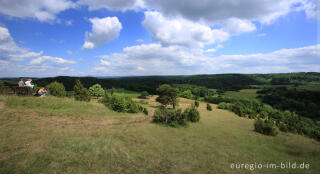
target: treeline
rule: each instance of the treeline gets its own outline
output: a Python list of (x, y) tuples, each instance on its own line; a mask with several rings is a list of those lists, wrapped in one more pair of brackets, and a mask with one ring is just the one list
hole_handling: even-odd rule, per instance
[[(85, 77), (74, 77), (64, 76), (45, 78), (34, 79), (34, 82), (39, 86), (45, 86), (55, 81), (62, 83), (65, 87), (67, 91), (71, 91), (77, 79), (80, 79), (81, 83), (87, 88), (95, 84), (100, 84), (104, 88), (112, 88), (110, 87), (122, 88), (134, 91), (146, 91), (152, 94), (156, 94), (156, 88), (162, 84), (168, 84), (172, 85), (177, 84), (187, 84), (200, 86), (212, 89), (218, 89), (226, 91), (253, 88), (254, 85), (298, 85), (313, 82), (320, 83), (320, 73), (312, 72), (308, 72), (306, 73), (294, 73), (272, 74), (224, 74), (202, 75), (178, 76), (150, 76), (128, 77), (107, 78)], [(18, 78), (5, 78), (3, 80), (5, 86), (10, 86), (17, 85)]]
[(268, 104), (277, 109), (282, 110), (289, 110), (294, 112), (301, 116), (310, 118), (316, 120), (320, 120), (320, 91), (297, 90), (293, 89), (289, 89), (285, 87), (280, 87), (282, 88), (270, 88), (261, 90), (256, 93), (261, 94), (257, 97), (263, 102)]
[(302, 72), (298, 73), (287, 73), (263, 74), (254, 74), (250, 76), (254, 77), (252, 78), (259, 79), (266, 82), (270, 82), (271, 85), (299, 85), (310, 82), (320, 82), (320, 73), (316, 72)]
[(152, 94), (156, 93), (156, 89), (159, 85), (164, 84), (188, 84), (207, 87), (208, 88), (220, 89), (229, 90), (238, 90), (246, 88), (250, 88), (250, 85), (259, 84), (261, 83), (248, 75), (240, 74), (220, 74), (216, 75), (204, 75), (182, 76), (155, 76), (133, 77), (109, 78), (81, 77), (74, 77), (62, 76), (50, 78), (43, 78), (35, 80), (35, 83), (39, 86), (45, 86), (50, 83), (56, 81), (64, 84), (66, 90), (72, 90), (76, 80), (80, 79), (81, 83), (87, 88), (95, 84), (100, 84), (104, 88), (112, 88), (110, 87), (123, 88), (135, 91), (147, 91)]

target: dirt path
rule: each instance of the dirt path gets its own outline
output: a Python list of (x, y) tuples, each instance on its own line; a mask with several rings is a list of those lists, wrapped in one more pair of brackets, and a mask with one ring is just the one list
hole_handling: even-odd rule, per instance
[(4, 109), (4, 105), (5, 106), (4, 102), (0, 101), (0, 110)]

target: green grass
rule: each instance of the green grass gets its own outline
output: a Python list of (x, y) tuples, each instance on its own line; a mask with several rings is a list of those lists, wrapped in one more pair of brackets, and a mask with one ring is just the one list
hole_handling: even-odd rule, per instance
[(118, 88), (117, 90), (116, 88), (116, 95), (127, 97), (134, 98), (138, 98), (136, 97), (140, 96), (140, 93), (133, 91), (126, 90), (122, 88)]
[(250, 99), (254, 99), (259, 95), (255, 93), (259, 90), (257, 89), (242, 89), (244, 90), (236, 91), (226, 91), (224, 94), (224, 96), (240, 99), (246, 98)]
[[(9, 96), (11, 97), (0, 97), (6, 104), (5, 108), (0, 112), (0, 173), (113, 173), (263, 173), (317, 173), (320, 169), (320, 142), (298, 135), (281, 133), (275, 137), (266, 136), (253, 131), (253, 120), (241, 118), (227, 111), (213, 108), (213, 111), (206, 111), (206, 103), (200, 102), (199, 110), (201, 114), (200, 123), (191, 123), (186, 127), (173, 128), (151, 123), (151, 118), (142, 114), (127, 114), (112, 112), (102, 105), (93, 101), (89, 103), (74, 101), (68, 98), (46, 97), (42, 98)], [(278, 163), (287, 161), (311, 163), (310, 170), (258, 169), (251, 171), (244, 169), (234, 170), (230, 169), (230, 163), (238, 162), (243, 163)], [(180, 99), (180, 107), (185, 108), (194, 102), (186, 99)], [(156, 104), (154, 98), (147, 100), (149, 109), (153, 109)]]

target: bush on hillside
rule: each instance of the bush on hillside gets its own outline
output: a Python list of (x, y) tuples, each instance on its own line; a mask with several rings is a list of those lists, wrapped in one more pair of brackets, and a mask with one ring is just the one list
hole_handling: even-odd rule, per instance
[(103, 88), (102, 88), (100, 84), (96, 84), (94, 85), (89, 88), (89, 92), (91, 96), (96, 97), (103, 97), (105, 92)]
[(143, 108), (143, 111), (142, 112), (146, 115), (148, 115), (148, 111), (147, 108)]
[(199, 107), (199, 101), (195, 100), (194, 105), (196, 106), (194, 107)]
[(46, 86), (47, 92), (48, 90), (49, 95), (51, 95), (59, 97), (64, 97), (66, 96), (66, 92), (65, 88), (63, 84), (55, 81), (56, 82), (53, 82)]
[(104, 97), (98, 101), (104, 104), (104, 105), (108, 107), (112, 110), (117, 112), (136, 113), (141, 112), (147, 115), (148, 114), (148, 110), (140, 105), (136, 102), (131, 99), (132, 98), (115, 95), (109, 95), (107, 92)]
[[(130, 113), (136, 113), (140, 112), (139, 107), (139, 105), (135, 102), (128, 98), (126, 98), (125, 101), (125, 112)], [(143, 113), (143, 110), (142, 111)]]
[(208, 111), (212, 111), (212, 107), (208, 102), (206, 107)]
[(149, 93), (146, 91), (142, 91), (140, 97), (144, 97), (149, 96)]
[(173, 127), (175, 127), (179, 125), (181, 125), (183, 126), (187, 124), (187, 119), (185, 114), (184, 113), (183, 114), (181, 109), (174, 110), (165, 108), (166, 107), (160, 106), (159, 108), (155, 110), (153, 120), (153, 122), (158, 123), (163, 123)]
[(191, 107), (186, 108), (184, 112), (184, 113), (189, 121), (194, 122), (198, 122), (200, 120), (200, 116), (199, 112), (196, 108), (195, 106), (191, 106)]
[(273, 121), (274, 120), (269, 119), (263, 120), (259, 118), (260, 119), (257, 119), (254, 123), (254, 129), (255, 131), (263, 134), (272, 136), (276, 136), (278, 133), (277, 129)]
[(280, 131), (284, 132), (288, 132), (288, 128), (287, 128), (286, 124), (285, 124), (281, 122), (282, 123), (280, 123), (277, 125)]
[(115, 111), (120, 112), (125, 112), (126, 108), (126, 102), (124, 97), (116, 96), (117, 95), (112, 95), (109, 99), (109, 100), (107, 104), (109, 108)]
[(238, 102), (234, 104), (233, 103), (231, 110), (233, 112), (238, 115), (238, 116), (243, 117), (247, 114), (245, 114), (244, 105), (243, 107), (242, 103)]
[(217, 108), (219, 109), (223, 109), (230, 110), (231, 112), (232, 106), (232, 105), (233, 104), (229, 103), (222, 102), (218, 104)]
[(89, 102), (91, 99), (89, 91), (81, 84), (80, 80), (77, 80), (75, 85), (74, 88), (74, 96), (75, 100), (82, 101), (84, 101)]

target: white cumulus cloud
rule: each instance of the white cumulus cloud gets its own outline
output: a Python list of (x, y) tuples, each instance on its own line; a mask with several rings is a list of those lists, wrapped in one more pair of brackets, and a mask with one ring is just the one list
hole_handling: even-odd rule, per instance
[(63, 58), (56, 57), (46, 56), (41, 56), (36, 58), (35, 58), (31, 60), (30, 64), (38, 64), (51, 62), (59, 64), (75, 64), (75, 61), (63, 59)]
[(152, 11), (146, 11), (145, 14), (145, 18), (142, 23), (145, 28), (149, 31), (154, 41), (158, 41), (164, 45), (180, 45), (190, 47), (203, 47), (208, 44), (212, 44), (225, 41), (229, 38), (229, 33), (226, 32), (220, 29), (212, 29), (208, 26), (203, 24), (189, 21), (182, 18), (168, 18), (164, 17), (161, 13)]
[(40, 21), (51, 21), (55, 19), (57, 14), (67, 9), (75, 7), (75, 4), (70, 0), (13, 0), (1, 0), (0, 3), (0, 13), (15, 17), (19, 17), (23, 18), (27, 17), (34, 18), (38, 19)]
[(13, 53), (19, 51), (26, 51), (18, 46), (17, 46), (10, 34), (7, 28), (0, 26), (0, 56), (4, 56), (8, 54), (9, 53)]
[(280, 17), (285, 15), (292, 11), (298, 6), (302, 6), (305, 0), (243, 0), (239, 1), (231, 0), (196, 0), (198, 1), (190, 0), (160, 0), (145, 0), (145, 6), (150, 9), (155, 9), (160, 12), (167, 16), (180, 16), (187, 19), (195, 21), (205, 21), (210, 23), (214, 23), (231, 18), (235, 18), (260, 21), (262, 23), (269, 24)]
[(233, 35), (238, 35), (242, 33), (251, 32), (256, 30), (256, 26), (251, 22), (248, 20), (244, 20), (236, 18), (230, 18), (226, 20), (225, 20), (222, 25), (222, 29), (227, 32)]
[(247, 54), (214, 56), (205, 54), (205, 51), (192, 51), (179, 47), (174, 46), (164, 47), (159, 44), (144, 44), (140, 45), (134, 46), (124, 48), (122, 53), (117, 53), (100, 56), (102, 61), (110, 62), (111, 66), (104, 66), (103, 63), (94, 69), (103, 71), (104, 75), (173, 75), (227, 73), (266, 73), (289, 72), (301, 72), (320, 71), (320, 54), (319, 49), (320, 45), (313, 45), (304, 47), (278, 50), (268, 53)]
[(104, 18), (91, 18), (89, 19), (92, 24), (92, 32), (86, 32), (85, 35), (85, 43), (84, 43), (82, 48), (85, 49), (92, 49), (96, 47), (101, 46), (106, 43), (110, 42), (111, 40), (116, 39), (119, 35), (122, 28), (122, 24), (119, 21), (117, 17), (106, 17)]
[[(28, 50), (28, 49), (17, 46), (14, 40), (11, 36), (9, 31), (6, 27), (0, 26), (0, 77), (6, 76), (8, 75), (13, 77), (16, 76), (33, 76), (39, 73), (42, 75), (46, 75), (56, 73), (57, 68), (61, 70), (67, 71), (67, 70), (71, 71), (71, 67), (64, 67), (68, 64), (75, 64), (76, 62), (72, 60), (68, 60), (63, 58), (43, 55), (43, 51), (37, 52), (33, 52)], [(25, 63), (29, 60), (29, 64)], [(19, 69), (19, 71), (16, 70)]]

